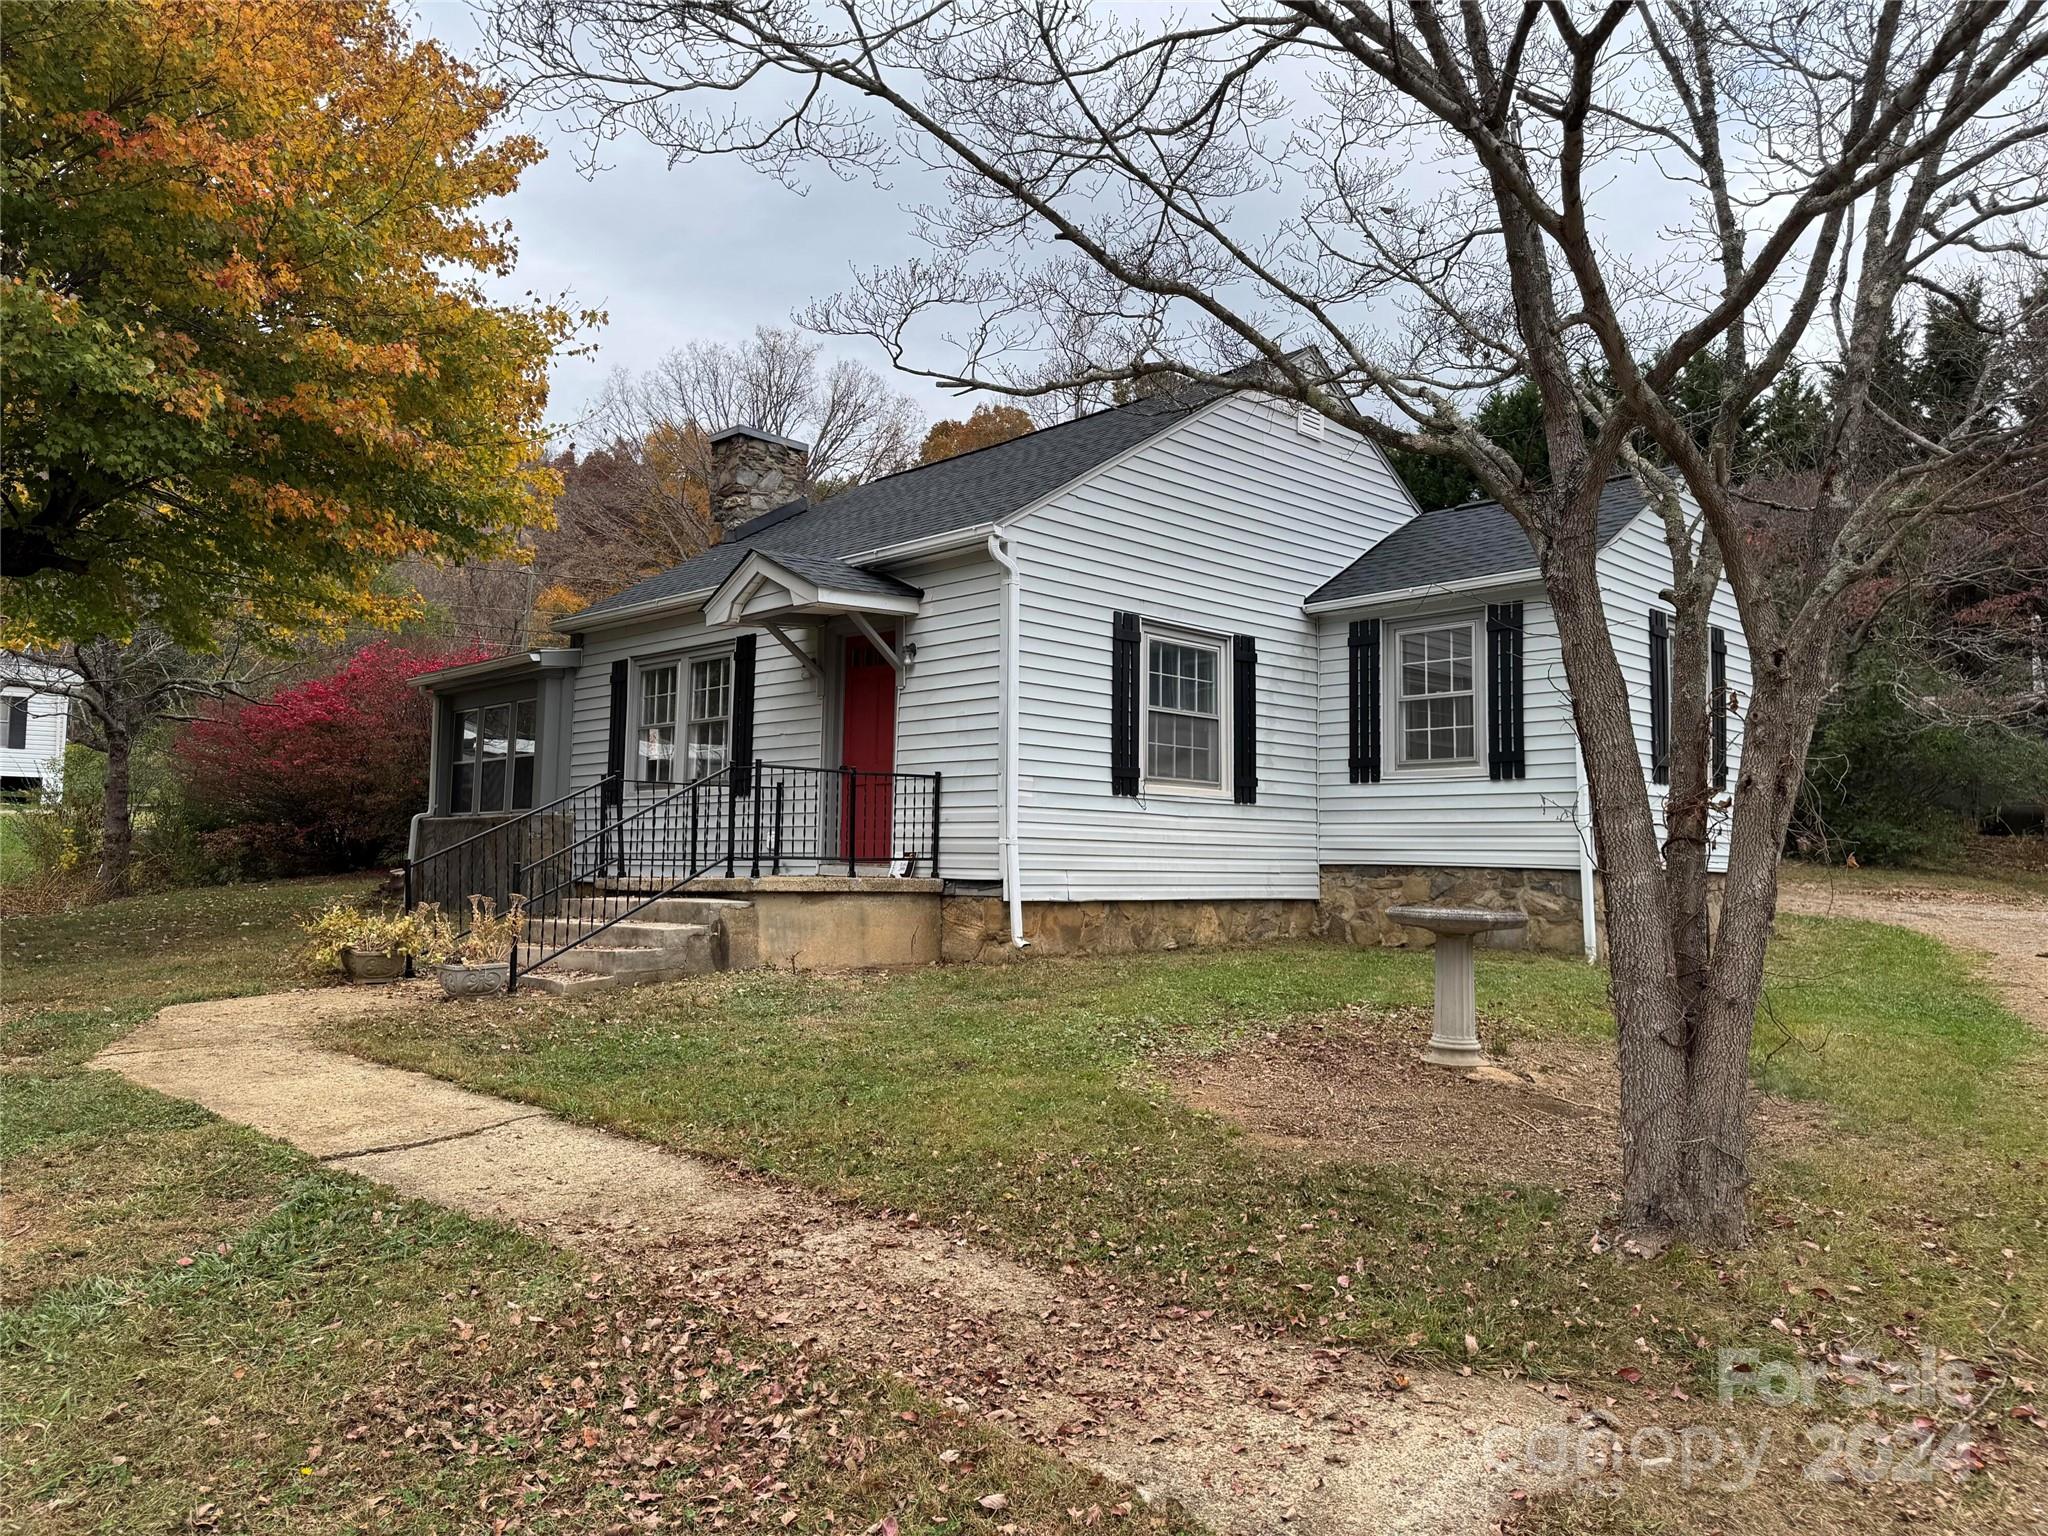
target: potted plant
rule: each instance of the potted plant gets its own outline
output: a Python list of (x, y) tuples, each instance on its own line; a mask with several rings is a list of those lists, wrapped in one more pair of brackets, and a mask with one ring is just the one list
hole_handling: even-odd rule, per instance
[(504, 913), (497, 913), (493, 899), (473, 894), (470, 899), (470, 922), (467, 932), (456, 938), (442, 917), (442, 940), (434, 946), (440, 958), (439, 976), (445, 993), (451, 997), (474, 997), (507, 991), (510, 978), (510, 951), (523, 929), (525, 919), (523, 898), (513, 894)]
[(302, 925), (308, 937), (306, 960), (314, 970), (340, 969), (353, 984), (385, 984), (402, 978), (408, 960), (428, 953), (433, 931), (425, 911), (410, 913), (368, 909), (345, 902), (336, 902)]

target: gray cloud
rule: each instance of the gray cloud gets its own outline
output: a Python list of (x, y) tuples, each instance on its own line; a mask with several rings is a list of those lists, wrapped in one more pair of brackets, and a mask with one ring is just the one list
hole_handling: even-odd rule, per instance
[[(599, 146), (600, 168), (588, 176), (578, 169), (591, 147), (542, 119), (520, 125), (549, 146), (549, 159), (528, 172), (519, 190), (489, 211), (511, 221), (520, 250), (514, 275), (487, 284), (500, 299), (567, 294), (572, 304), (609, 312), (591, 355), (557, 360), (551, 382), (550, 423), (571, 438), (614, 368), (639, 373), (690, 340), (738, 341), (762, 324), (788, 325), (795, 310), (850, 283), (852, 266), (894, 262), (916, 253), (905, 192), (821, 178), (800, 195), (737, 162), (720, 159), (670, 167), (660, 153), (636, 138)], [(827, 337), (827, 351), (874, 366), (931, 418), (963, 415), (971, 406), (921, 381), (893, 373), (881, 348)], [(478, 32), (466, 6), (450, 0), (420, 6), (414, 29), (467, 56), (475, 52)]]

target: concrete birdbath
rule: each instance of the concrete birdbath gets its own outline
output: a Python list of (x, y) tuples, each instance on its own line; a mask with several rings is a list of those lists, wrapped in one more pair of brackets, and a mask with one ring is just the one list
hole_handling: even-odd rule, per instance
[(1433, 1033), (1422, 1055), (1425, 1061), (1449, 1068), (1468, 1069), (1488, 1062), (1477, 1033), (1473, 939), (1477, 933), (1524, 928), (1529, 919), (1524, 912), (1419, 905), (1391, 907), (1387, 916), (1406, 925), (1422, 928), (1436, 935), (1434, 966), (1435, 999)]

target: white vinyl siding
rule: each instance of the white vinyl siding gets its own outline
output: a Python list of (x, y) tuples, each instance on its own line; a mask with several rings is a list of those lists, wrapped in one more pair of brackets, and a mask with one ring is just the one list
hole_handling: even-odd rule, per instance
[[(1400, 715), (1390, 702), (1382, 708), (1382, 782), (1352, 785), (1348, 769), (1348, 623), (1354, 615), (1330, 614), (1322, 618), (1319, 683), (1320, 725), (1321, 859), (1327, 864), (1577, 869), (1580, 854), (1572, 820), (1576, 787), (1574, 740), (1554, 615), (1536, 587), (1485, 593), (1485, 601), (1523, 600), (1524, 779), (1491, 780), (1485, 760), (1485, 657), (1483, 605), (1479, 611), (1475, 675), (1482, 687), (1475, 707), (1475, 762), (1453, 767), (1398, 768)], [(1381, 660), (1383, 697), (1390, 700), (1396, 683), (1385, 675), (1398, 665), (1394, 636), (1417, 622), (1473, 622), (1473, 600), (1468, 596), (1384, 609), (1363, 616), (1383, 619)]]
[[(1660, 520), (1651, 513), (1639, 517), (1601, 552), (1597, 568), (1618, 662), (1629, 687), (1634, 724), (1658, 836), (1662, 838), (1668, 786), (1650, 782), (1649, 612), (1654, 608), (1670, 613), (1670, 603), (1658, 594), (1670, 587), (1672, 580), (1669, 552)], [(1749, 651), (1732, 594), (1724, 583), (1714, 598), (1711, 622), (1726, 632), (1728, 684), (1741, 703), (1729, 717), (1729, 786), (1732, 791), (1739, 771), (1742, 730), (1741, 709), (1747, 708), (1752, 676)], [(1726, 808), (1718, 808), (1710, 819), (1709, 868), (1726, 870), (1728, 816)]]
[[(6, 690), (8, 700), (24, 699), (26, 712), (21, 748), (8, 748), (0, 737), (0, 775), (10, 779), (40, 778), (47, 795), (61, 791), (63, 761), (68, 725), (69, 699), (50, 694), (33, 694), (19, 688)], [(13, 663), (26, 668), (27, 663)]]
[[(1392, 636), (1411, 621), (1472, 616), (1472, 596), (1419, 601), (1359, 614), (1326, 614), (1321, 637), (1321, 851), (1325, 864), (1576, 869), (1580, 860), (1575, 739), (1555, 618), (1537, 584), (1485, 592), (1484, 602), (1524, 601), (1524, 779), (1495, 781), (1488, 777), (1484, 759), (1482, 691), (1478, 764), (1468, 772), (1396, 769), (1398, 717), (1389, 702), (1382, 715), (1382, 783), (1351, 785), (1348, 772), (1348, 622), (1358, 616), (1383, 619), (1382, 672), (1396, 665)], [(1671, 580), (1660, 525), (1654, 517), (1640, 515), (1600, 554), (1599, 570), (1615, 652), (1630, 692), (1646, 782), (1649, 777), (1649, 613)], [(1751, 677), (1748, 652), (1732, 599), (1725, 590), (1716, 596), (1713, 621), (1726, 631), (1729, 686), (1746, 701)], [(1736, 713), (1729, 720), (1731, 785), (1738, 767), (1742, 722)], [(1725, 814), (1717, 813), (1712, 868), (1725, 868)], [(1665, 786), (1650, 783), (1651, 804), (1661, 832)]]
[[(1319, 889), (1316, 838), (1316, 628), (1300, 607), (1310, 592), (1413, 514), (1412, 503), (1371, 445), (1334, 427), (1320, 440), (1297, 431), (1291, 405), (1239, 396), (1192, 417), (1017, 521), (1013, 549), (1022, 570), (1019, 827), (1023, 896), (1030, 900), (1315, 898)], [(1225, 793), (1147, 792), (1133, 799), (1111, 794), (1111, 626), (1116, 611), (1138, 612), (1149, 626), (1253, 637), (1257, 648), (1258, 802), (1246, 807)]]
[(1001, 572), (985, 555), (890, 568), (892, 573), (923, 591), (920, 613), (898, 636), (916, 649), (898, 697), (896, 764), (898, 772), (941, 773), (940, 871), (954, 881), (1000, 879), (1001, 710)]
[[(1000, 779), (1000, 615), (998, 571), (986, 558), (955, 558), (890, 569), (925, 593), (919, 616), (898, 626), (898, 641), (917, 647), (897, 699), (896, 768), (901, 773), (942, 773), (940, 842), (941, 873), (950, 879), (999, 879), (998, 818)], [(689, 662), (692, 652), (717, 653), (745, 628), (707, 629), (695, 614), (586, 634), (575, 689), (570, 783), (577, 788), (603, 777), (606, 752), (611, 662), (617, 658)], [(836, 768), (836, 730), (827, 725), (836, 708), (838, 636), (827, 640), (825, 692), (770, 633), (758, 631), (753, 754), (767, 764)], [(787, 625), (786, 632), (808, 649), (816, 644), (808, 629)], [(637, 773), (637, 742), (629, 731), (627, 772)], [(638, 673), (629, 685), (628, 709), (638, 708)]]

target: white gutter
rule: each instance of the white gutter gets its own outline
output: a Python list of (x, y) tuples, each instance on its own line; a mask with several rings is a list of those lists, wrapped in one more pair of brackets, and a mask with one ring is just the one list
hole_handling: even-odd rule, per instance
[(1021, 574), (1010, 552), (1009, 535), (992, 531), (987, 538), (987, 554), (1004, 571), (1003, 654), (1001, 681), (1002, 707), (1002, 814), (1000, 852), (1013, 948), (1029, 947), (1025, 936), (1018, 849), (1018, 759), (1020, 594)]
[(1595, 882), (1596, 878), (1589, 780), (1581, 745), (1574, 732), (1575, 794), (1573, 821), (1577, 846), (1581, 892), (1581, 920), (1584, 957), (1588, 963), (1598, 963), (1598, 918)]
[(715, 586), (646, 600), (619, 608), (600, 610), (588, 610), (557, 621), (560, 628), (569, 633), (596, 628), (611, 627), (640, 618), (657, 616), (671, 610), (687, 610), (700, 606), (717, 590)]
[(1400, 588), (1304, 603), (1303, 610), (1311, 614), (1321, 614), (1373, 610), (1401, 603), (1496, 588), (1537, 583), (1541, 578), (1541, 572), (1533, 566), (1523, 569), (1447, 582), (1427, 583)]

